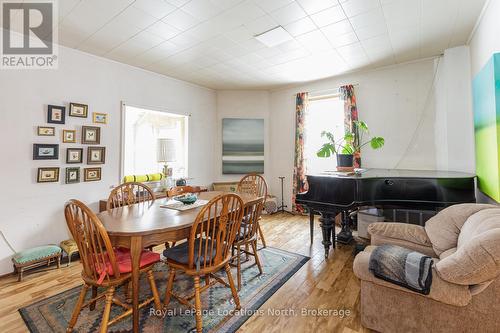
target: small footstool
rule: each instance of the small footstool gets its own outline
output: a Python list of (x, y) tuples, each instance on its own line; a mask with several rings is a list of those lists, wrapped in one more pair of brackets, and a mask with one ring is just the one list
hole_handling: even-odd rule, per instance
[(14, 266), (15, 271), (18, 273), (18, 282), (22, 281), (23, 275), (24, 270), (30, 269), (41, 266), (45, 265), (49, 266), (51, 262), (57, 261), (57, 268), (60, 268), (61, 248), (56, 245), (46, 245), (29, 249), (19, 252), (14, 255), (12, 259)]
[(71, 262), (71, 258), (73, 254), (78, 253), (78, 247), (76, 243), (73, 239), (69, 239), (69, 240), (62, 241), (60, 244), (60, 246), (65, 253), (67, 254), (68, 258), (68, 262), (67, 266), (69, 266)]

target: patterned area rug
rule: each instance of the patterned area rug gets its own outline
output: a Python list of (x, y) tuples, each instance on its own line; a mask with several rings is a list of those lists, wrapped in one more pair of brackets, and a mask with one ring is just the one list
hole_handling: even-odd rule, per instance
[[(259, 250), (259, 257), (263, 265), (264, 274), (260, 275), (252, 257), (242, 265), (242, 287), (239, 293), (240, 301), (242, 308), (236, 312), (230, 289), (220, 284), (215, 285), (202, 293), (203, 321), (204, 332), (234, 332), (301, 267), (310, 259), (301, 255), (274, 248), (267, 247)], [(82, 287), (77, 287), (20, 309), (20, 313), (30, 331), (43, 333), (56, 332), (65, 332), (69, 320)], [(143, 308), (141, 314), (140, 328), (142, 332), (195, 332), (195, 321), (193, 312), (173, 298), (168, 308), (161, 316), (153, 316), (154, 306)], [(98, 301), (95, 311), (89, 311), (87, 307), (82, 311), (75, 328), (75, 332), (93, 332), (98, 331), (103, 307), (103, 301)], [(193, 279), (180, 273), (176, 277), (174, 288), (178, 294), (187, 295), (193, 292)], [(168, 268), (163, 264), (157, 264), (155, 268), (155, 279), (163, 301), (168, 272)], [(131, 317), (127, 318), (109, 327), (109, 332), (130, 332), (132, 326)], [(141, 278), (141, 299), (151, 296), (146, 279)], [(123, 310), (117, 306), (113, 306), (111, 318)], [(118, 296), (123, 299), (123, 290), (118, 289)], [(236, 269), (232, 268), (233, 276), (236, 284)], [(225, 272), (221, 271), (220, 276), (226, 279)]]

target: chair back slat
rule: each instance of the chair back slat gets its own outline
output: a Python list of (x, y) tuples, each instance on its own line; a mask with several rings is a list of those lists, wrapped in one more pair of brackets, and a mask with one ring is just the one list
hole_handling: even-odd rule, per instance
[(155, 196), (152, 190), (147, 185), (137, 182), (128, 182), (120, 185), (113, 189), (110, 194), (108, 198), (107, 205), (107, 209), (119, 207), (126, 206), (138, 203), (153, 203), (155, 199)]
[(254, 237), (258, 231), (258, 221), (261, 215), (263, 208), (264, 202), (264, 198), (262, 198), (250, 205), (247, 205), (244, 209), (243, 219), (239, 235), (238, 240), (246, 240), (250, 239)]
[(179, 195), (181, 195), (187, 193), (197, 193), (201, 192), (201, 187), (197, 186), (175, 186), (177, 187), (172, 187), (171, 189), (167, 191), (167, 196), (171, 198), (172, 197)]
[(260, 197), (264, 197), (264, 203), (266, 202), (268, 189), (267, 184), (265, 178), (258, 174), (248, 174), (243, 177), (240, 181), (238, 185), (237, 192), (242, 193), (249, 194)]
[[(73, 238), (77, 244), (83, 268), (83, 274), (90, 279), (101, 283), (105, 280), (109, 280), (112, 278), (119, 278), (120, 274), (111, 242), (107, 232), (99, 219), (86, 205), (79, 201), (72, 199), (65, 206), (65, 216), (67, 224)], [(113, 276), (110, 277), (108, 265), (112, 268)]]
[(189, 258), (188, 265), (190, 269), (204, 270), (218, 265), (230, 259), (231, 253), (231, 249), (241, 224), (243, 213), (243, 201), (239, 195), (230, 193), (219, 195), (208, 202), (202, 209), (197, 216), (193, 225), (189, 241)]

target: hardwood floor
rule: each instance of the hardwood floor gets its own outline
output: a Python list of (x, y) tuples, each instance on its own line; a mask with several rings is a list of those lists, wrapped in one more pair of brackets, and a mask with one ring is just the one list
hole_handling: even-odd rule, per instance
[[(324, 260), (324, 251), (321, 242), (321, 231), (316, 220), (314, 245), (310, 246), (309, 235), (309, 225), (307, 217), (276, 214), (263, 217), (262, 226), (268, 246), (276, 247), (311, 257), (309, 261), (272, 296), (261, 308), (264, 314), (260, 316), (253, 316), (240, 328), (239, 332), (333, 332), (348, 333), (369, 331), (361, 326), (359, 315), (359, 282), (352, 272), (353, 246), (339, 246), (335, 252), (331, 252), (328, 260)], [(64, 266), (60, 269), (37, 273), (27, 273), (24, 282), (18, 283), (15, 275), (0, 278), (0, 332), (24, 332), (28, 331), (17, 309), (81, 284), (81, 265), (76, 261), (69, 267)], [(317, 309), (330, 310), (330, 314), (318, 315)], [(345, 311), (342, 317), (340, 310)], [(307, 311), (307, 315), (302, 314)]]

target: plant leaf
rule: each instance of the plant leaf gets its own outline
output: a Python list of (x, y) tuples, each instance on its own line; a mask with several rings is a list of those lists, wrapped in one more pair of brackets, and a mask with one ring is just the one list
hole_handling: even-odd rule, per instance
[(354, 154), (355, 151), (354, 146), (348, 143), (347, 145), (346, 143), (342, 149), (342, 154)]
[(378, 149), (384, 146), (385, 142), (385, 139), (382, 137), (373, 137), (370, 142), (371, 147), (374, 149)]
[(335, 142), (335, 141), (333, 133), (325, 131), (322, 131), (321, 135), (322, 137), (326, 137), (334, 146)]
[(351, 132), (346, 132), (344, 136), (344, 140), (348, 143), (352, 143), (350, 142), (354, 141), (354, 134)]
[(363, 121), (354, 121), (354, 122), (358, 129), (360, 129), (366, 132), (370, 131), (369, 130), (367, 124)]
[(333, 144), (329, 143), (325, 143), (317, 152), (317, 156), (322, 158), (326, 158), (331, 156), (331, 155), (335, 154), (335, 148)]

